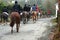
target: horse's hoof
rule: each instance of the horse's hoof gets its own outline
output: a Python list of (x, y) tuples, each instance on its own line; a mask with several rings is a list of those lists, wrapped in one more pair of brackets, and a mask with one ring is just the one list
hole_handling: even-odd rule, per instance
[(19, 32), (19, 28), (17, 28), (16, 32)]
[(23, 24), (25, 24), (24, 22)]
[(11, 30), (11, 35), (13, 32), (13, 30)]
[(18, 30), (17, 32), (19, 32)]
[(25, 24), (24, 21), (23, 24)]

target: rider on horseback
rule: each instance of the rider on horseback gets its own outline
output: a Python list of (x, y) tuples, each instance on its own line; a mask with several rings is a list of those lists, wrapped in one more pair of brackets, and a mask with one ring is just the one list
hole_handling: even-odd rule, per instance
[(25, 4), (23, 10), (23, 11), (27, 11), (27, 4)]
[(23, 9), (26, 13), (27, 12), (28, 15), (30, 15), (30, 5), (26, 4), (25, 5)]
[(24, 24), (29, 21), (30, 15), (30, 5), (26, 4), (25, 5), (23, 9), (23, 16), (22, 14), (23, 18), (23, 22)]
[(32, 11), (36, 11), (36, 6), (35, 3), (32, 7)]
[(30, 5), (26, 4), (25, 5), (23, 9), (24, 11), (29, 12), (30, 10)]
[(8, 21), (8, 15), (9, 17), (8, 10), (8, 9), (5, 5), (3, 9), (2, 12), (3, 10), (2, 17), (4, 20), (4, 21)]
[[(32, 6), (32, 13), (34, 12), (36, 12), (36, 5), (35, 4)], [(33, 14), (32, 14), (33, 15)]]
[(19, 15), (22, 10), (22, 7), (19, 5), (17, 1), (15, 1), (15, 5), (13, 6), (12, 11), (15, 11), (19, 13)]
[(36, 5), (34, 4), (32, 7), (32, 18), (34, 23), (34, 19), (36, 21), (38, 18), (36, 9)]

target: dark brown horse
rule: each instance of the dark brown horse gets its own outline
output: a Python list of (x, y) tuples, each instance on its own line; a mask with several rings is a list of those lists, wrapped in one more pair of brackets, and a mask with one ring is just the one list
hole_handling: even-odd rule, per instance
[(29, 20), (29, 13), (25, 11), (24, 11), (22, 15), (23, 20), (23, 24), (27, 23)]
[(16, 28), (17, 32), (19, 32), (20, 20), (20, 16), (18, 12), (12, 12), (10, 16), (11, 22), (10, 23), (11, 29), (11, 33), (13, 33), (13, 27), (16, 22)]

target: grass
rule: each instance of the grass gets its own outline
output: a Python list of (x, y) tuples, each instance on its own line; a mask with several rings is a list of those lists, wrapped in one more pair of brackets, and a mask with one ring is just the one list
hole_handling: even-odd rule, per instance
[(57, 23), (57, 19), (54, 19), (50, 21), (54, 24), (55, 23)]

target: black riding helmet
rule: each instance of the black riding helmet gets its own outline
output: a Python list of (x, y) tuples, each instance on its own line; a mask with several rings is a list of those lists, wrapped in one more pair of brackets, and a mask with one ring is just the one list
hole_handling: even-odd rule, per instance
[(35, 4), (32, 6), (37, 6)]
[(15, 1), (15, 5), (16, 4), (19, 2)]

